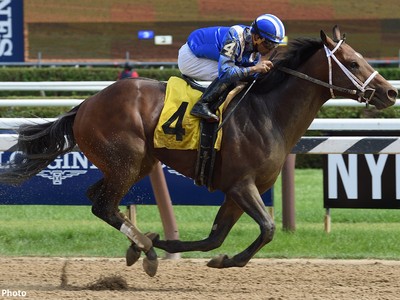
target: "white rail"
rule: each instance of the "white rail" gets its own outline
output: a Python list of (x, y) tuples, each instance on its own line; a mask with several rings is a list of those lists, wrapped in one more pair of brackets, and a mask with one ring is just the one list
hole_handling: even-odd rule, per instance
[[(334, 131), (400, 131), (400, 119), (329, 119), (315, 119), (312, 123), (308, 129), (311, 130)], [(37, 124), (56, 120), (56, 118), (0, 118), (0, 130), (12, 130), (18, 128), (20, 125), (29, 123), (33, 124)]]
[(307, 130), (346, 131), (400, 131), (400, 119), (335, 119), (327, 118), (325, 119), (315, 119)]
[(5, 151), (9, 149), (15, 144), (16, 144), (18, 136), (16, 135), (18, 134), (1, 134), (0, 137), (0, 151)]
[[(97, 91), (101, 90), (115, 82), (116, 81), (55, 81), (43, 82), (0, 82), (0, 90), (17, 90), (24, 91), (22, 90), (31, 91)], [(393, 85), (395, 88), (400, 89), (400, 80), (389, 80), (389, 83)], [(206, 87), (210, 82), (208, 81), (198, 82)]]
[(8, 107), (12, 106), (17, 107), (40, 107), (38, 106), (47, 107), (53, 107), (68, 106), (75, 106), (80, 104), (83, 100), (84, 99), (47, 99), (44, 98), (40, 99), (0, 99), (0, 107)]
[[(0, 107), (8, 107), (12, 106), (17, 107), (37, 107), (41, 106), (44, 107), (53, 106), (57, 107), (68, 106), (75, 106), (80, 104), (85, 99), (52, 99), (48, 98), (22, 99), (14, 99), (0, 99)], [(354, 100), (350, 99), (331, 99), (326, 102), (323, 106), (330, 106), (357, 107), (357, 106), (361, 107), (365, 107), (365, 103), (360, 103)], [(400, 99), (398, 99), (394, 106), (400, 106)]]
[(115, 82), (113, 81), (51, 81), (47, 82), (0, 82), (0, 91), (8, 90), (21, 91), (99, 91)]
[[(113, 81), (55, 81), (51, 82), (0, 82), (0, 91), (10, 90), (23, 91), (100, 91), (115, 82)], [(50, 99), (43, 98), (39, 99), (0, 99), (0, 107), (13, 106), (75, 106), (80, 104), (85, 99)], [(363, 106), (366, 105), (351, 99), (329, 99), (323, 106)], [(393, 81), (389, 81), (395, 88), (400, 89), (400, 80), (395, 80)], [(205, 82), (199, 82), (206, 87), (210, 82), (203, 81)], [(400, 106), (400, 99), (396, 101), (396, 106)]]

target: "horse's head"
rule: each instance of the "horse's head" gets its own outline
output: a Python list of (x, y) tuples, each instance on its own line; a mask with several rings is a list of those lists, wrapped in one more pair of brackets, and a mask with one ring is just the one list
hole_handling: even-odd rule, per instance
[(336, 94), (342, 96), (349, 97), (359, 101), (369, 103), (380, 109), (388, 107), (395, 103), (398, 91), (376, 71), (371, 67), (361, 54), (357, 52), (345, 42), (345, 35), (341, 36), (339, 29), (336, 25), (333, 30), (333, 39), (330, 38), (321, 30), (321, 38), (323, 42), (329, 65), (329, 76), (330, 84), (346, 88), (354, 91), (349, 93), (343, 92), (338, 92), (331, 90), (332, 99)]

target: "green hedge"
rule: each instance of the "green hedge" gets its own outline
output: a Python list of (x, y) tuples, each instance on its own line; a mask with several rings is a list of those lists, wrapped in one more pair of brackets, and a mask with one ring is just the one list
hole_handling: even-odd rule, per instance
[[(16, 68), (0, 68), (0, 81), (82, 81), (112, 81), (117, 79), (118, 74), (121, 69), (119, 68), (106, 67), (102, 68), (97, 67), (71, 68), (73, 67), (41, 68), (34, 67), (32, 68), (14, 67)], [(174, 76), (180, 76), (179, 70), (170, 68), (164, 69), (148, 68), (150, 69), (139, 69), (137, 70), (140, 76), (159, 80), (168, 80), (169, 77)], [(40, 92), (24, 91), (0, 91), (0, 97), (21, 96), (40, 96)], [(46, 96), (87, 96), (89, 92), (46, 92)]]
[[(118, 72), (122, 69), (111, 67), (81, 67), (77, 68), (69, 67), (48, 67), (44, 68), (32, 67), (28, 68), (24, 67), (4, 67), (0, 69), (0, 81), (102, 81), (117, 80)], [(162, 69), (156, 68), (148, 68), (144, 69), (137, 69), (140, 76), (159, 80), (166, 80), (171, 76), (180, 74), (179, 70), (175, 68), (166, 68)]]
[[(73, 68), (69, 67), (57, 68), (22, 68), (14, 67), (8, 68), (4, 67), (0, 69), (0, 81), (109, 81), (116, 80), (120, 68), (105, 68), (95, 67)], [(400, 118), (400, 109), (393, 107), (380, 111), (371, 106), (370, 108), (350, 107), (323, 107), (318, 114), (317, 118)], [(0, 117), (54, 117), (68, 110), (70, 108), (50, 107), (30, 108), (8, 107), (0, 108)], [(153, 68), (148, 68), (144, 69), (137, 69), (139, 76), (159, 80), (167, 80), (172, 76), (180, 76), (179, 70), (174, 68), (167, 68), (163, 69)], [(321, 168), (322, 155), (308, 155), (297, 155), (296, 167), (301, 168)], [(27, 97), (34, 97), (43, 96), (38, 92), (27, 91), (23, 92), (11, 91), (0, 91), (0, 97), (9, 98), (22, 96)], [(389, 80), (400, 80), (400, 68), (382, 68), (378, 70), (382, 76)], [(89, 95), (88, 92), (46, 92), (46, 96), (51, 97), (77, 97), (84, 98)], [(314, 132), (310, 132), (307, 134), (319, 134)]]
[[(103, 81), (116, 80), (120, 68), (106, 67), (82, 67), (78, 68), (66, 67), (53, 67), (44, 68), (32, 67), (28, 68), (24, 67), (4, 67), (0, 69), (0, 81)], [(140, 76), (159, 80), (166, 80), (171, 76), (179, 76), (180, 74), (179, 70), (175, 68), (166, 68), (162, 69), (156, 68), (146, 68), (144, 69), (137, 69)], [(383, 68), (378, 70), (382, 76), (389, 80), (400, 80), (400, 68)]]

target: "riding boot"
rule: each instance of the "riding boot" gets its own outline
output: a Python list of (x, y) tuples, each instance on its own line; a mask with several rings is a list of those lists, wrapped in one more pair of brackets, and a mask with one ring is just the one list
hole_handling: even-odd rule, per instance
[(211, 122), (215, 122), (219, 121), (218, 116), (211, 112), (210, 108), (213, 104), (217, 102), (221, 94), (228, 86), (227, 84), (219, 82), (218, 78), (212, 82), (206, 90), (198, 101), (193, 107), (190, 113), (194, 116), (206, 119)]

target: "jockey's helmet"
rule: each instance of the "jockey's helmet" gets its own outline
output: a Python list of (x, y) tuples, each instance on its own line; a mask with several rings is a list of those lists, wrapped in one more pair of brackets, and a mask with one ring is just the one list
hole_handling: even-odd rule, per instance
[(285, 35), (285, 29), (283, 24), (281, 20), (277, 17), (271, 14), (264, 14), (255, 19), (251, 26), (251, 33), (255, 33), (264, 38), (274, 43), (281, 43)]

